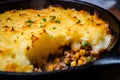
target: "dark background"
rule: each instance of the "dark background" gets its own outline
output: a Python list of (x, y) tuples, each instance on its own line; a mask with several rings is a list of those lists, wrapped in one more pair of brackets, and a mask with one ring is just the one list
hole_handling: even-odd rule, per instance
[(117, 2), (116, 7), (120, 9), (120, 0), (116, 0)]

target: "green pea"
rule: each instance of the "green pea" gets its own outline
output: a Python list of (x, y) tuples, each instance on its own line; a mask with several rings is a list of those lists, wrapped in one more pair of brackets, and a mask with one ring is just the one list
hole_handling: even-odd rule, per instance
[(81, 44), (81, 46), (86, 47), (88, 44), (88, 42), (86, 41), (82, 41)]

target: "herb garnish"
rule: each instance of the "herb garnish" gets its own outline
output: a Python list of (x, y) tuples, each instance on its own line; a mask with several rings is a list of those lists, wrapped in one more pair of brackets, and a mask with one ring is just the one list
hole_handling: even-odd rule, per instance
[(56, 18), (56, 16), (52, 16), (51, 20), (55, 20)]
[(33, 23), (33, 21), (32, 20), (28, 20), (25, 22), (29, 23)]
[(43, 21), (46, 22), (46, 18), (42, 18)]
[(76, 23), (77, 24), (81, 22), (79, 19)]
[(42, 26), (44, 25), (40, 25), (40, 28), (44, 27)]
[(56, 28), (57, 27), (53, 27), (54, 31)]
[(56, 23), (60, 23), (60, 20), (55, 20)]
[(23, 33), (22, 31), (21, 35), (25, 34)]
[(40, 14), (37, 14), (38, 17), (40, 17)]

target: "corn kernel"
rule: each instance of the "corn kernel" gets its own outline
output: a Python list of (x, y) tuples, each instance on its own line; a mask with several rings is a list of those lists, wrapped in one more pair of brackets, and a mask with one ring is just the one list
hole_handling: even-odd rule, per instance
[(71, 63), (71, 67), (77, 66), (76, 65), (76, 61), (72, 61)]
[(87, 58), (83, 56), (81, 56), (80, 58), (85, 64), (87, 62)]
[(80, 58), (78, 61), (78, 65), (82, 65), (83, 63), (83, 62)]
[(79, 58), (79, 52), (75, 52), (77, 53), (73, 56), (77, 59)]
[(79, 52), (79, 55), (83, 56), (84, 54), (85, 56), (85, 49), (81, 49)]
[(54, 66), (55, 65), (52, 64), (48, 65), (46, 70), (49, 71), (53, 71), (54, 67)]

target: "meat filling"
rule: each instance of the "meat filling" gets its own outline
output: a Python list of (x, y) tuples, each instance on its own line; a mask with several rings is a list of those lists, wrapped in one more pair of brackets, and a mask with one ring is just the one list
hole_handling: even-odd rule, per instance
[(87, 63), (93, 61), (97, 59), (99, 55), (95, 53), (92, 49), (92, 46), (87, 43), (89, 42), (85, 41), (82, 41), (84, 42), (78, 43), (70, 44), (63, 47), (62, 46), (63, 50), (63, 53), (62, 54), (54, 55), (56, 54), (49, 55), (49, 57), (47, 61), (47, 64), (46, 64), (42, 66), (37, 66), (35, 63), (34, 66), (33, 71), (36, 72), (52, 71), (58, 70), (62, 70), (67, 69), (71, 67), (79, 66)]

